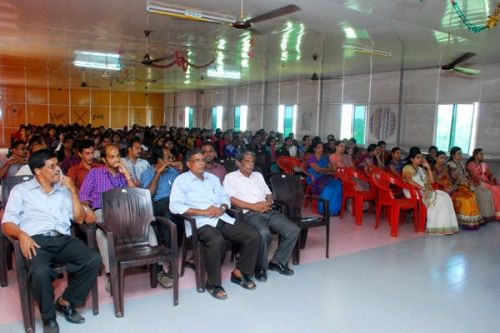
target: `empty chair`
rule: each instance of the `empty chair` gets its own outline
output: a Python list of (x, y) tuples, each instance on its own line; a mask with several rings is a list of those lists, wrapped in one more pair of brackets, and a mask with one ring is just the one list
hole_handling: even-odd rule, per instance
[[(275, 175), (271, 177), (271, 181), (273, 192), (273, 198), (275, 203), (283, 207), (283, 211), (287, 217), (298, 225), (302, 229), (300, 237), (294, 250), (293, 259), (294, 264), (300, 264), (300, 249), (304, 249), (306, 241), (308, 228), (317, 227), (325, 227), (326, 239), (326, 257), (329, 258), (329, 245), (330, 213), (328, 200), (316, 196), (308, 195), (304, 195), (299, 177), (294, 175)], [(305, 199), (320, 201), (323, 203), (323, 211), (322, 215), (302, 216), (301, 208)]]
[[(105, 232), (108, 243), (108, 251), (110, 263), (111, 285), (116, 317), (124, 317), (124, 272), (127, 268), (147, 265), (151, 265), (150, 272), (150, 283), (153, 288), (157, 286), (156, 269), (156, 263), (170, 263), (173, 276), (173, 299), (174, 305), (178, 305), (177, 231), (175, 223), (165, 218), (153, 215), (153, 210), (150, 192), (146, 189), (136, 188), (118, 188), (103, 193), (103, 222), (97, 226)], [(158, 246), (150, 246), (149, 239), (150, 224), (155, 221), (161, 223), (170, 230), (172, 249), (167, 249), (160, 241)]]
[[(378, 190), (378, 198), (376, 208), (376, 221), (375, 228), (378, 228), (380, 220), (381, 209), (385, 207), (388, 209), (388, 217), (390, 225), (390, 235), (393, 237), (397, 237), (398, 233), (400, 212), (413, 209), (413, 218), (415, 227), (415, 231), (420, 231), (421, 227), (419, 222), (420, 210), (420, 198), (418, 192), (410, 185), (385, 172), (374, 172), (372, 176), (373, 181)], [(398, 198), (396, 194), (403, 190), (406, 192), (409, 197)]]
[(355, 217), (355, 225), (362, 225), (362, 219), (363, 203), (366, 201), (375, 201), (376, 197), (376, 191), (373, 185), (367, 190), (360, 189), (355, 180), (370, 183), (370, 180), (360, 172), (351, 168), (340, 168), (335, 171), (337, 176), (342, 182), (342, 201), (340, 213), (340, 218), (342, 218), (347, 199), (352, 199), (352, 212)]

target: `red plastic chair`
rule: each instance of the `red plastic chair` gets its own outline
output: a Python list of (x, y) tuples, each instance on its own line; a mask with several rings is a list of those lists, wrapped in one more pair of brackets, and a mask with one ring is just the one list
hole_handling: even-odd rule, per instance
[[(421, 202), (419, 193), (415, 188), (408, 184), (401, 181), (395, 177), (385, 172), (374, 172), (372, 176), (373, 181), (378, 190), (378, 199), (376, 207), (376, 220), (375, 229), (378, 228), (380, 221), (380, 215), (383, 207), (387, 207), (389, 211), (388, 217), (390, 225), (390, 233), (392, 237), (397, 237), (398, 233), (400, 212), (413, 209), (414, 214), (413, 217), (415, 229), (416, 233), (421, 230), (421, 223), (419, 217), (421, 213)], [(398, 189), (405, 190), (410, 196), (410, 198), (397, 198), (394, 193)]]
[(281, 156), (277, 158), (276, 163), (277, 165), (284, 174), (288, 174), (292, 175), (296, 173), (295, 172), (296, 168), (300, 168), (302, 163), (299, 159), (293, 157), (285, 156)]
[[(311, 184), (314, 183), (314, 179), (313, 175), (312, 175), (307, 172), (308, 166), (308, 165), (307, 161), (302, 161), (300, 165), (301, 171), (306, 175), (306, 179), (307, 177), (311, 179)], [(304, 189), (305, 195), (309, 197), (310, 199), (313, 195), (312, 190), (312, 185), (307, 185), (306, 181), (304, 184)], [(317, 201), (313, 199), (311, 199), (311, 209), (313, 213), (317, 213)], [(304, 200), (304, 208), (307, 208), (308, 200)]]
[(340, 214), (340, 218), (342, 218), (343, 213), (347, 199), (351, 199), (353, 204), (353, 209), (352, 213), (355, 218), (355, 225), (362, 225), (362, 213), (363, 203), (366, 201), (374, 202), (376, 198), (376, 191), (373, 185), (371, 185), (369, 190), (363, 190), (359, 189), (355, 181), (357, 179), (366, 182), (370, 185), (370, 180), (360, 172), (352, 168), (339, 168), (336, 172), (337, 177), (342, 181), (342, 201)]

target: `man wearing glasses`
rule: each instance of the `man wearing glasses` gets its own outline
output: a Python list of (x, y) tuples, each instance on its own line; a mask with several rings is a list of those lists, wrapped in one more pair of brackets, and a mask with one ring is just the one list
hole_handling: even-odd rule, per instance
[[(184, 214), (195, 218), (198, 237), (202, 244), (207, 274), (206, 289), (216, 299), (226, 299), (227, 295), (221, 284), (221, 263), (226, 251), (226, 239), (235, 242), (241, 246), (240, 256), (236, 267), (231, 274), (231, 281), (247, 289), (253, 290), (257, 287), (251, 278), (254, 274), (255, 267), (260, 241), (260, 236), (253, 228), (238, 221), (226, 214), (226, 210), (230, 207), (230, 200), (217, 177), (205, 171), (205, 161), (203, 152), (199, 149), (192, 149), (186, 154), (189, 171), (178, 176), (173, 183), (170, 198), (170, 211), (175, 214)], [(191, 226), (186, 223), (186, 235), (191, 236)]]

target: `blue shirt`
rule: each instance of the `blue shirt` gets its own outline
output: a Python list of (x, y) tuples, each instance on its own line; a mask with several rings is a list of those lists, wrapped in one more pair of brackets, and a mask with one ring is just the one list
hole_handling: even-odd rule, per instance
[[(229, 196), (224, 190), (220, 182), (219, 178), (207, 172), (203, 172), (203, 181), (195, 176), (190, 170), (176, 177), (171, 190), (169, 207), (171, 212), (175, 214), (184, 214), (189, 208), (198, 209), (206, 209), (211, 206), (220, 207), (223, 203), (230, 207), (230, 200)], [(196, 227), (200, 228), (205, 225), (216, 226), (219, 218), (213, 218), (202, 216), (193, 216), (196, 220)], [(230, 224), (234, 223), (235, 219), (224, 213), (220, 219)], [(191, 227), (189, 223), (186, 223), (186, 234), (189, 238), (191, 234)]]
[[(153, 197), (153, 201), (158, 201), (165, 198), (169, 197), (170, 195), (172, 185), (175, 179), (179, 174), (179, 173), (175, 168), (171, 167), (164, 170), (160, 176), (157, 186), (156, 191)], [(141, 178), (141, 187), (147, 189), (152, 181), (154, 177), (156, 172), (155, 168), (152, 166), (142, 173)]]
[(66, 187), (60, 187), (58, 183), (54, 184), (53, 190), (49, 193), (44, 193), (36, 178), (17, 185), (11, 190), (4, 214), (2, 223), (11, 222), (17, 225), (19, 228), (30, 236), (44, 233), (55, 230), (62, 234), (70, 235), (71, 220), (73, 217), (73, 203), (71, 198), (71, 194)]

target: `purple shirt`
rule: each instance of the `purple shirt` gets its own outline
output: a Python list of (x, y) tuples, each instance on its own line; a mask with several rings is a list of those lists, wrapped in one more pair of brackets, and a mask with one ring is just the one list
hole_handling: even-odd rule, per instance
[(209, 169), (207, 164), (205, 170), (205, 171), (214, 175), (218, 177), (222, 185), (224, 180), (226, 173), (225, 167), (218, 163), (215, 163), (214, 161), (213, 167)]
[(85, 178), (79, 192), (81, 202), (88, 201), (94, 210), (102, 208), (102, 193), (115, 188), (123, 188), (128, 186), (127, 180), (123, 174), (117, 173), (113, 176), (106, 166), (91, 169)]

